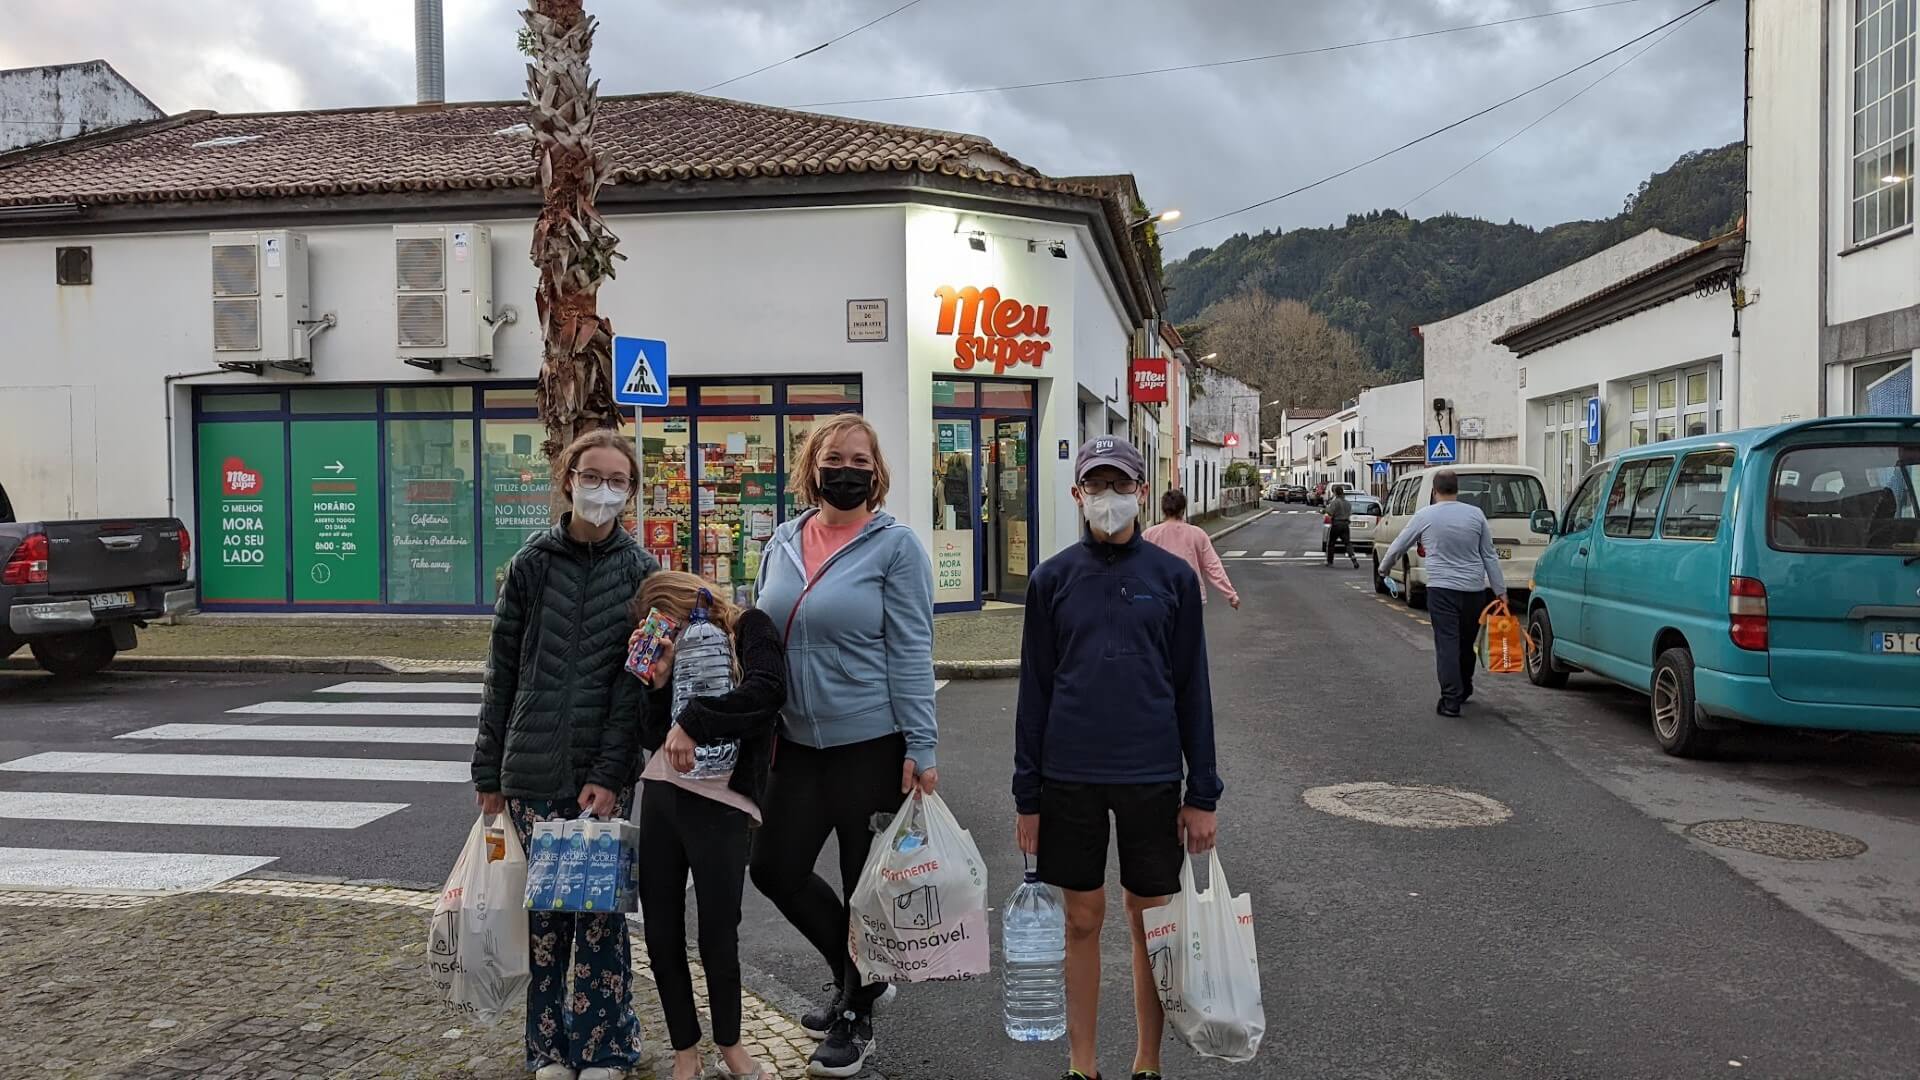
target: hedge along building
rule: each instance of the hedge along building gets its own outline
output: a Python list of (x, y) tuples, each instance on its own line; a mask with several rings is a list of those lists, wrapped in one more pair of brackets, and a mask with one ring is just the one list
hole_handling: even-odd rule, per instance
[[(46, 517), (174, 513), (195, 526), (204, 609), (478, 611), (488, 608), (508, 557), (545, 519), (550, 481), (532, 396), (541, 358), (527, 250), (540, 199), (520, 102), (225, 116), (199, 111), (0, 157), (0, 289), (10, 316), (0, 371), (0, 469), (23, 514)], [(639, 417), (644, 476), (632, 528), (663, 561), (745, 588), (756, 573), (761, 539), (796, 508), (784, 476), (797, 444), (820, 416), (858, 410), (873, 422), (895, 477), (888, 508), (919, 533), (936, 560), (938, 602), (955, 608), (1021, 598), (1031, 566), (1078, 535), (1067, 456), (1089, 430), (1129, 434), (1125, 384), (1134, 337), (1158, 309), (1157, 281), (1134, 248), (1126, 205), (1098, 187), (1044, 177), (979, 137), (813, 115), (685, 94), (603, 98), (596, 132), (612, 173), (599, 201), (629, 257), (599, 297), (617, 332), (668, 342), (672, 404)]]

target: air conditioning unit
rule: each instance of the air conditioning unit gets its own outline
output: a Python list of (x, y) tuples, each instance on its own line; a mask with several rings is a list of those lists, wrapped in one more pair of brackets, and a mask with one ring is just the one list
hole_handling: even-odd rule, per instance
[(407, 364), (438, 371), (447, 359), (483, 371), (492, 370), (493, 308), (489, 228), (476, 224), (394, 226), (393, 235), (396, 352)]
[(308, 247), (305, 235), (297, 232), (276, 230), (210, 233), (212, 338), (215, 363), (223, 369), (262, 374), (267, 366), (306, 373), (311, 373), (307, 328), (310, 318)]

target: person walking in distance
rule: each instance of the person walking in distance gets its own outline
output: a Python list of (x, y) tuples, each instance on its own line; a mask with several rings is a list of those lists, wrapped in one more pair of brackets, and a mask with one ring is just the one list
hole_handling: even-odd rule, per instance
[[(1231, 608), (1240, 608), (1240, 600), (1206, 531), (1185, 521), (1188, 498), (1180, 489), (1170, 489), (1161, 498), (1162, 522), (1146, 529), (1142, 537), (1148, 542), (1178, 556), (1188, 563), (1203, 582), (1209, 582), (1224, 595)], [(1207, 594), (1203, 587), (1201, 593), (1203, 604)]]
[(1158, 1080), (1164, 1016), (1146, 947), (1142, 916), (1178, 892), (1185, 853), (1206, 853), (1215, 843), (1215, 806), (1224, 789), (1216, 771), (1212, 711), (1199, 578), (1179, 557), (1143, 540), (1136, 521), (1143, 505), (1144, 463), (1136, 448), (1118, 437), (1100, 435), (1079, 449), (1073, 494), (1088, 528), (1083, 540), (1040, 564), (1030, 580), (1026, 601), (1017, 710), (1013, 784), (1018, 847), (1036, 858), (1039, 878), (1063, 891), (1067, 917), (1066, 982), (1070, 1067), (1063, 1080), (1098, 1080), (1097, 1033), (1109, 820), (1115, 833), (1132, 949), (1133, 998), (1138, 1028), (1132, 1071), (1135, 1080)]
[[(801, 1016), (801, 1027), (822, 1043), (808, 1063), (809, 1075), (846, 1078), (859, 1074), (874, 1044), (872, 1012), (890, 987), (862, 984), (849, 952), (849, 899), (870, 849), (875, 815), (891, 815), (910, 790), (930, 794), (937, 788), (932, 561), (912, 529), (882, 510), (890, 479), (874, 428), (858, 414), (839, 414), (819, 423), (794, 456), (792, 488), (811, 509), (777, 528), (761, 559), (757, 604), (783, 632), (789, 675), (778, 752), (749, 866), (753, 883), (823, 956), (834, 979), (831, 999)], [(837, 839), (840, 887), (837, 891), (814, 871), (829, 837)]]
[(1415, 544), (1424, 542), (1429, 614), (1434, 637), (1440, 696), (1435, 712), (1443, 716), (1459, 717), (1461, 706), (1472, 696), (1478, 616), (1492, 596), (1505, 595), (1506, 586), (1486, 517), (1479, 507), (1458, 501), (1459, 481), (1453, 470), (1442, 470), (1433, 475), (1434, 503), (1420, 509), (1381, 559), (1382, 566), (1391, 566)]
[(1336, 546), (1340, 547), (1350, 559), (1354, 568), (1358, 568), (1359, 564), (1351, 541), (1351, 526), (1352, 508), (1346, 497), (1345, 485), (1336, 484), (1331, 487), (1331, 498), (1327, 506), (1328, 534), (1326, 549), (1326, 566), (1332, 567)]

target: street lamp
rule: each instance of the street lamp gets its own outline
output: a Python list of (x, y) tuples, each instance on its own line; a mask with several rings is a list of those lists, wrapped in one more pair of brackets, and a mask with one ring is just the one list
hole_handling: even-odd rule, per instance
[(1181, 211), (1177, 209), (1168, 209), (1129, 223), (1129, 229), (1138, 228), (1148, 224), (1157, 222), (1162, 223), (1176, 221), (1181, 215)]

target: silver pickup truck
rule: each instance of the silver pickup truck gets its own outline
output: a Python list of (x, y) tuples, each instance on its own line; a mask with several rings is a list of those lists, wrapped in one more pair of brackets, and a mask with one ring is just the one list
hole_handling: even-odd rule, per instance
[(153, 619), (185, 612), (196, 603), (196, 590), (190, 580), (191, 542), (188, 531), (178, 519), (112, 519), (35, 522), (18, 522), (4, 488), (0, 491), (0, 659), (26, 645), (41, 668), (60, 677), (80, 677), (103, 669), (118, 652), (136, 647), (136, 629)]

